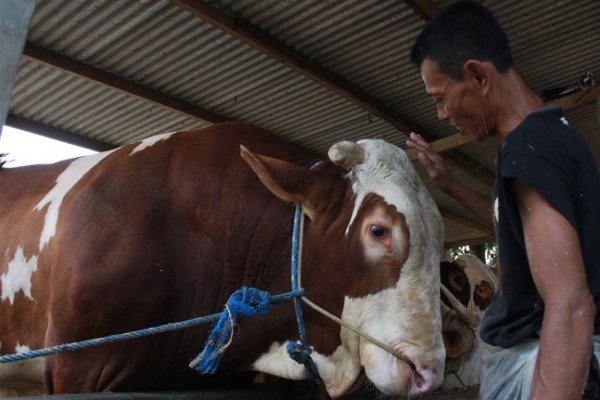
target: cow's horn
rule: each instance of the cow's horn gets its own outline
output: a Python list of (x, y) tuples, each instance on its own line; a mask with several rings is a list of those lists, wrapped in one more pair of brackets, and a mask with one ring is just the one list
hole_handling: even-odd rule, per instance
[(355, 142), (349, 141), (340, 141), (331, 146), (328, 153), (330, 160), (336, 165), (348, 170), (354, 166), (363, 162), (365, 154), (365, 152), (362, 146)]
[(475, 327), (478, 323), (476, 316), (465, 307), (442, 283), (441, 290), (447, 299), (450, 304), (451, 308), (455, 311), (457, 316), (464, 321), (471, 327)]

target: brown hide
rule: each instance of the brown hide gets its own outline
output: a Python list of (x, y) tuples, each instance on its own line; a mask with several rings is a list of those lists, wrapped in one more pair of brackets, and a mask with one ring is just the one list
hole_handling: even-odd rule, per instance
[[(219, 125), (195, 132), (179, 133), (132, 154), (136, 144), (127, 145), (107, 155), (66, 193), (62, 202), (55, 234), (40, 251), (39, 239), (48, 207), (32, 212), (70, 162), (44, 167), (34, 167), (0, 171), (0, 230), (3, 236), (1, 274), (7, 274), (7, 264), (21, 245), (26, 259), (38, 256), (38, 269), (33, 275), (32, 300), (19, 291), (12, 304), (7, 299), (0, 302), (0, 339), (3, 353), (11, 353), (17, 344), (38, 348), (104, 336), (220, 312), (230, 294), (242, 286), (256, 287), (274, 294), (290, 291), (290, 248), (293, 207), (270, 194), (240, 156), (240, 143), (255, 153), (308, 165), (309, 159), (270, 134), (254, 126), (236, 123)], [(200, 351), (210, 327), (202, 326), (46, 358), (46, 382), (51, 393), (189, 388), (220, 379), (203, 377), (188, 368), (188, 362)], [(339, 316), (345, 295), (364, 296), (395, 284), (400, 270), (368, 271), (354, 232), (343, 235), (352, 211), (354, 197), (342, 170), (327, 161), (312, 173), (301, 167), (299, 178), (314, 200), (314, 216), (306, 225), (303, 285), (315, 301)], [(222, 376), (247, 368), (272, 342), (298, 337), (292, 304), (276, 306), (266, 317), (242, 320), (219, 371)], [(305, 313), (310, 344), (322, 354), (329, 354), (340, 344), (339, 327), (310, 310)], [(371, 195), (364, 207), (382, 207), (381, 199)]]

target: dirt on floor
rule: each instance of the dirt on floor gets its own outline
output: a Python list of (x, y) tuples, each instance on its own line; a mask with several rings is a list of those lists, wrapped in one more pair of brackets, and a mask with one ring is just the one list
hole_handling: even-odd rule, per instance
[[(22, 400), (283, 400), (330, 400), (329, 396), (320, 388), (299, 383), (294, 384), (280, 383), (252, 385), (244, 388), (181, 392), (108, 393), (74, 394), (30, 397), (21, 397)], [(348, 396), (344, 396), (342, 400), (458, 400), (476, 400), (478, 396), (478, 386), (468, 388), (445, 391), (439, 391), (419, 397), (391, 396), (382, 395), (379, 391), (365, 387)]]
[(479, 386), (474, 386), (463, 389), (455, 389), (448, 391), (439, 391), (432, 393), (428, 395), (417, 398), (417, 399), (422, 400), (476, 400), (478, 397)]
[(376, 390), (362, 389), (345, 398), (344, 396), (344, 400), (379, 400), (383, 399), (390, 400), (464, 400), (474, 400), (478, 399), (478, 394), (479, 386), (472, 386), (465, 388), (441, 391), (437, 391), (429, 394), (417, 397), (397, 396), (387, 396), (383, 395)]

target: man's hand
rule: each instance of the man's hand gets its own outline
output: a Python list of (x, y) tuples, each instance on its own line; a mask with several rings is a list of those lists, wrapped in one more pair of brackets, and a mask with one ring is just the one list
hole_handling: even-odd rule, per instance
[(428, 174), (432, 182), (443, 191), (449, 191), (452, 184), (453, 178), (446, 167), (444, 159), (432, 148), (430, 144), (423, 139), (419, 134), (412, 132), (406, 142), (407, 146), (413, 148), (418, 151), (418, 160)]
[(490, 198), (465, 186), (461, 183), (453, 178), (446, 166), (444, 159), (418, 134), (412, 132), (406, 142), (407, 146), (415, 149), (418, 153), (417, 157), (420, 163), (429, 175), (431, 181), (444, 192), (455, 199), (479, 217), (485, 222), (491, 225), (493, 220), (492, 211), (492, 207)]

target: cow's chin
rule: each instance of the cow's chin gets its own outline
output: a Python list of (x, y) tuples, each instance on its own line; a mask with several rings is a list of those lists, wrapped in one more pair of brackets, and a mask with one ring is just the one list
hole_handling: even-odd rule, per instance
[(392, 356), (386, 352), (371, 344), (367, 344), (361, 352), (361, 360), (367, 377), (377, 388), (381, 392), (388, 395), (420, 395), (434, 390), (442, 384), (443, 380), (443, 366), (440, 368), (428, 368), (420, 367), (418, 362), (415, 362), (416, 366), (412, 366), (405, 362)]

